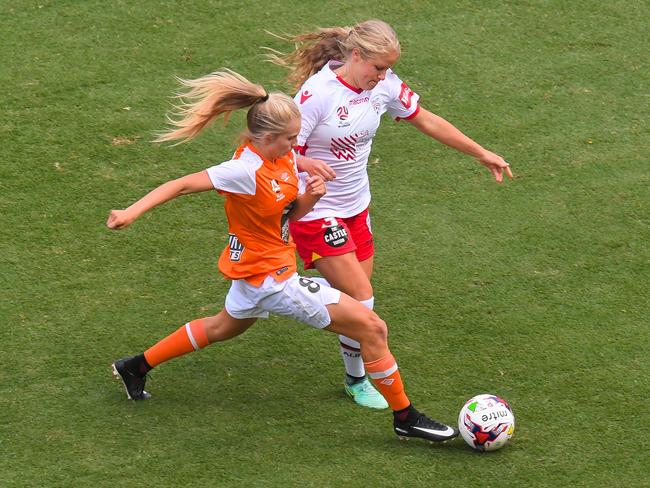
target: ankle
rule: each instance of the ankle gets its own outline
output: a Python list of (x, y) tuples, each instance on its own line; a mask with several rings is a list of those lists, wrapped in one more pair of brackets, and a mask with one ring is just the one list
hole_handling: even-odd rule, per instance
[(346, 376), (345, 381), (346, 385), (351, 386), (358, 383), (362, 382), (366, 379), (366, 375), (360, 376), (362, 377), (353, 376), (347, 373), (346, 372)]
[(153, 368), (147, 361), (145, 357), (144, 353), (142, 353), (133, 357), (126, 362), (125, 366), (127, 370), (133, 373), (141, 375), (145, 375)]
[(397, 411), (393, 411), (394, 418), (403, 423), (406, 422), (411, 422), (415, 420), (419, 415), (419, 411), (410, 403), (409, 406), (401, 410)]

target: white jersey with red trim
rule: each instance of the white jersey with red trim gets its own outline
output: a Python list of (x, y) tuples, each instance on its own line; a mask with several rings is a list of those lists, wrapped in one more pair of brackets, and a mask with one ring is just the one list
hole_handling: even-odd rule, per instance
[(419, 110), (418, 97), (391, 69), (387, 70), (386, 77), (371, 90), (361, 90), (349, 85), (333, 71), (342, 64), (332, 60), (307, 80), (294, 98), (301, 111), (302, 120), (297, 149), (305, 156), (325, 161), (336, 173), (336, 179), (327, 183), (327, 194), (318, 201), (313, 210), (300, 220), (306, 221), (329, 217), (353, 217), (367, 208), (371, 200), (367, 167), (373, 139), (380, 123), (381, 116), (387, 111), (395, 120), (413, 118)]

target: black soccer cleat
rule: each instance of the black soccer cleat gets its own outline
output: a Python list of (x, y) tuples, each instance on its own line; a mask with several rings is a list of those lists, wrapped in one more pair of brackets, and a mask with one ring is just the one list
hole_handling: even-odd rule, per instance
[(144, 400), (150, 398), (151, 394), (144, 390), (146, 379), (146, 373), (141, 373), (129, 367), (129, 361), (133, 358), (124, 358), (112, 363), (112, 371), (114, 376), (122, 381), (128, 398), (132, 400)]
[(459, 432), (456, 428), (448, 426), (430, 418), (419, 412), (410, 422), (408, 419), (404, 422), (400, 422), (397, 418), (394, 418), (394, 431), (399, 438), (404, 440), (411, 438), (421, 438), (429, 441), (440, 442), (446, 441), (454, 438), (458, 436)]

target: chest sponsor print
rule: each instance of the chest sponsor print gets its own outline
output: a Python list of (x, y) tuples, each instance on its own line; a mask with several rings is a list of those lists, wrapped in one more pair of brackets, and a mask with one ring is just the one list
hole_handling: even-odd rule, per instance
[(357, 133), (346, 137), (336, 138), (332, 138), (331, 141), (330, 151), (337, 159), (349, 161), (355, 159), (356, 155), (356, 144), (359, 137)]

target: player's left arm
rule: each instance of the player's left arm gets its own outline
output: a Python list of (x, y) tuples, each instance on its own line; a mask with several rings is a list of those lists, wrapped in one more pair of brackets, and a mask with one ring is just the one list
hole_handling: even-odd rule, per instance
[(491, 172), (497, 182), (502, 182), (504, 172), (512, 179), (513, 175), (508, 163), (500, 156), (484, 148), (467, 136), (445, 119), (421, 107), (414, 117), (407, 119), (410, 123), (423, 133), (428, 136), (442, 143), (459, 151), (474, 157)]
[(335, 172), (328, 164), (321, 160), (307, 157), (297, 152), (296, 157), (297, 168), (299, 172), (306, 172), (311, 176), (319, 176), (326, 181), (332, 181), (336, 176)]

